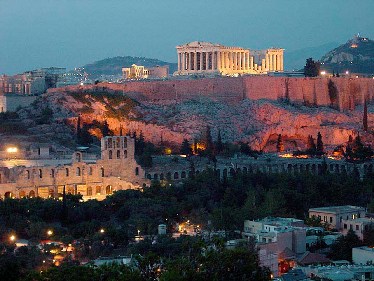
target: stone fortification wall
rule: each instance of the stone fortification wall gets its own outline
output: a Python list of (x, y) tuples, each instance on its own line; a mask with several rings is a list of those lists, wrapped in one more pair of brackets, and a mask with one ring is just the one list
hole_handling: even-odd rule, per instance
[[(366, 78), (296, 78), (261, 76), (245, 76), (241, 77), (204, 78), (200, 79), (155, 81), (134, 81), (121, 84), (101, 83), (97, 85), (92, 85), (84, 86), (83, 89), (98, 89), (107, 88), (116, 91), (121, 91), (130, 95), (139, 100), (156, 102), (177, 101), (181, 101), (196, 98), (205, 97), (224, 102), (236, 103), (245, 98), (255, 100), (264, 99), (275, 100), (284, 99), (294, 103), (325, 106), (333, 104), (342, 110), (352, 110), (357, 105), (362, 104), (365, 98), (369, 101), (374, 100), (374, 79)], [(334, 102), (330, 97), (328, 84), (331, 79), (337, 90), (337, 96)], [(75, 90), (80, 87), (74, 86), (72, 87), (67, 87), (66, 90)], [(62, 89), (52, 89), (48, 91), (58, 91)]]

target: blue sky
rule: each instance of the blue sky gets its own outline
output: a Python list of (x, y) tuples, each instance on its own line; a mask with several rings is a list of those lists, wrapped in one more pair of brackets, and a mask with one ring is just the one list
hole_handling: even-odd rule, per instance
[(331, 42), (345, 42), (357, 32), (374, 39), (374, 18), (372, 14), (374, 10), (374, 0), (351, 1), (347, 0), (316, 0), (312, 1), (302, 0), (234, 0), (230, 1), (216, 0), (81, 0), (0, 0), (0, 73), (12, 74), (40, 67), (57, 66), (71, 68), (108, 57), (129, 55), (156, 58), (168, 61), (176, 61), (175, 45), (192, 41), (207, 41), (256, 49), (272, 47), (282, 47), (288, 50), (295, 50), (311, 46), (316, 46)]

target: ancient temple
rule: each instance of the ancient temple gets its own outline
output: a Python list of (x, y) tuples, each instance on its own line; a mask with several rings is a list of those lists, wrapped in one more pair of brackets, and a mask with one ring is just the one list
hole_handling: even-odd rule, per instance
[(246, 74), (265, 74), (269, 72), (279, 72), (283, 71), (283, 53), (284, 49), (278, 48), (274, 48), (258, 51), (251, 50), (239, 47), (231, 47), (205, 42), (194, 41), (193, 42), (182, 45), (176, 47), (178, 58), (178, 70), (173, 74), (175, 75), (216, 74), (232, 76)]

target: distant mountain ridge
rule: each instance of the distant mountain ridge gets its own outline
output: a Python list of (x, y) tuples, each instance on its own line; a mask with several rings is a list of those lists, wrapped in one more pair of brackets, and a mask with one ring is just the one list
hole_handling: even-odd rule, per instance
[(161, 66), (168, 65), (169, 67), (169, 73), (173, 74), (172, 73), (177, 70), (177, 63), (171, 63), (163, 61), (156, 59), (152, 59), (143, 57), (121, 56), (109, 58), (97, 61), (93, 63), (82, 66), (84, 70), (89, 76), (92, 80), (98, 78), (102, 75), (122, 75), (122, 67), (129, 67), (133, 64), (141, 65), (147, 67)]
[(374, 74), (374, 41), (367, 38), (359, 35), (355, 35), (352, 39), (328, 52), (321, 58), (322, 68), (327, 70), (331, 72), (333, 71), (342, 73), (348, 70), (349, 72), (353, 73)]

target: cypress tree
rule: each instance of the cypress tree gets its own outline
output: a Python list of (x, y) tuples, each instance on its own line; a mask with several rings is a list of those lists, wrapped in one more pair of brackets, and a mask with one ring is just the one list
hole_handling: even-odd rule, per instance
[(281, 134), (278, 135), (278, 136), (276, 148), (277, 150), (277, 152), (282, 152), (284, 151), (284, 147), (283, 140)]
[(324, 152), (324, 148), (322, 140), (322, 136), (320, 132), (318, 132), (317, 137), (317, 143), (316, 148), (317, 152), (322, 153)]
[(181, 146), (180, 153), (186, 155), (191, 155), (192, 152), (191, 149), (189, 141), (186, 139), (184, 139)]
[(219, 129), (217, 139), (216, 150), (218, 154), (222, 153), (223, 149), (223, 144), (221, 136), (221, 132)]
[(364, 131), (368, 131), (368, 120), (367, 105), (366, 99), (365, 97), (364, 104), (363, 120), (363, 127)]

